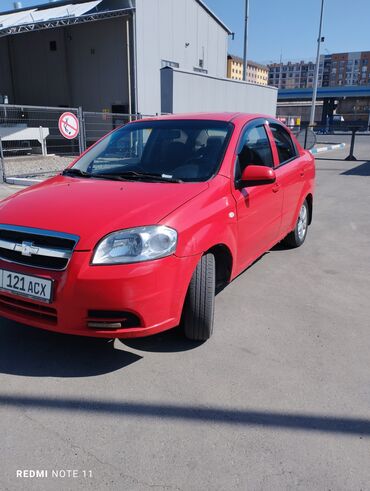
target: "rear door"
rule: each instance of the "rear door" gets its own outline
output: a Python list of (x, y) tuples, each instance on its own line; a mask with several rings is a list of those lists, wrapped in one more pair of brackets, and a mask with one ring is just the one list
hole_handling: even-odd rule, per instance
[(303, 164), (303, 160), (298, 151), (287, 129), (282, 125), (275, 121), (270, 121), (268, 130), (272, 141), (275, 166), (275, 172), (279, 183), (282, 187), (284, 196), (283, 201), (281, 226), (280, 235), (286, 234), (294, 228), (296, 211), (299, 204), (298, 202), (301, 198), (305, 180)]
[(281, 187), (278, 182), (254, 186), (240, 187), (238, 183), (242, 172), (247, 165), (261, 165), (273, 168), (274, 163), (271, 145), (266, 129), (266, 120), (260, 119), (253, 121), (246, 126), (241, 135), (237, 149), (237, 154), (235, 166), (235, 180), (232, 191), (236, 204), (238, 223), (238, 264), (239, 270), (243, 269), (272, 246), (278, 238), (280, 226), (283, 196)]

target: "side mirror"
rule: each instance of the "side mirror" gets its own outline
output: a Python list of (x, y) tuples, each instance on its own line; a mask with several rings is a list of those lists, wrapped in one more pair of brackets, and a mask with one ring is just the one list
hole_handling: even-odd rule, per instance
[(239, 181), (241, 186), (253, 186), (257, 185), (270, 184), (276, 182), (276, 176), (275, 172), (272, 168), (264, 166), (256, 165), (251, 164), (246, 166), (242, 174), (240, 181)]

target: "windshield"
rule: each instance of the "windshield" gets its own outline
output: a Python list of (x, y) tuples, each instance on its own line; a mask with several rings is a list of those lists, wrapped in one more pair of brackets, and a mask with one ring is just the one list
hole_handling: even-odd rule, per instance
[(232, 125), (228, 122), (201, 120), (164, 120), (160, 121), (138, 122), (129, 124), (110, 134), (89, 151), (70, 169), (64, 173), (81, 177), (120, 178), (134, 180), (150, 180), (176, 182), (205, 181), (211, 178), (218, 170), (222, 161), (232, 130)]

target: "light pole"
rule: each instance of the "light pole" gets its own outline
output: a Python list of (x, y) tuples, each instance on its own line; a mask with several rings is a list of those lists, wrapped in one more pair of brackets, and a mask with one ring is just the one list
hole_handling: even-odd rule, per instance
[(243, 63), (243, 80), (246, 81), (247, 79), (247, 57), (248, 37), (248, 28), (249, 8), (249, 0), (245, 0), (245, 19), (244, 38), (244, 42)]
[(323, 17), (324, 1), (325, 0), (321, 0), (321, 9), (320, 18), (319, 33), (317, 43), (318, 43), (317, 50), (316, 63), (314, 81), (312, 100), (311, 110), (310, 117), (310, 125), (314, 125), (315, 115), (315, 109), (317, 93), (318, 83), (319, 69), (320, 51), (320, 47), (322, 38), (321, 37)]

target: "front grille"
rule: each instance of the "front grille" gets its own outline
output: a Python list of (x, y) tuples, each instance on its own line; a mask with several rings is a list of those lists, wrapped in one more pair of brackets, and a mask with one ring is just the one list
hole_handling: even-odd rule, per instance
[(42, 305), (35, 304), (30, 302), (9, 297), (5, 295), (0, 295), (0, 311), (2, 311), (16, 314), (26, 318), (30, 318), (43, 321), (53, 325), (57, 325), (57, 313), (56, 309)]
[(79, 238), (78, 236), (56, 232), (25, 227), (12, 226), (6, 225), (0, 225), (0, 258), (12, 262), (33, 267), (55, 270), (62, 270), (66, 268)]

